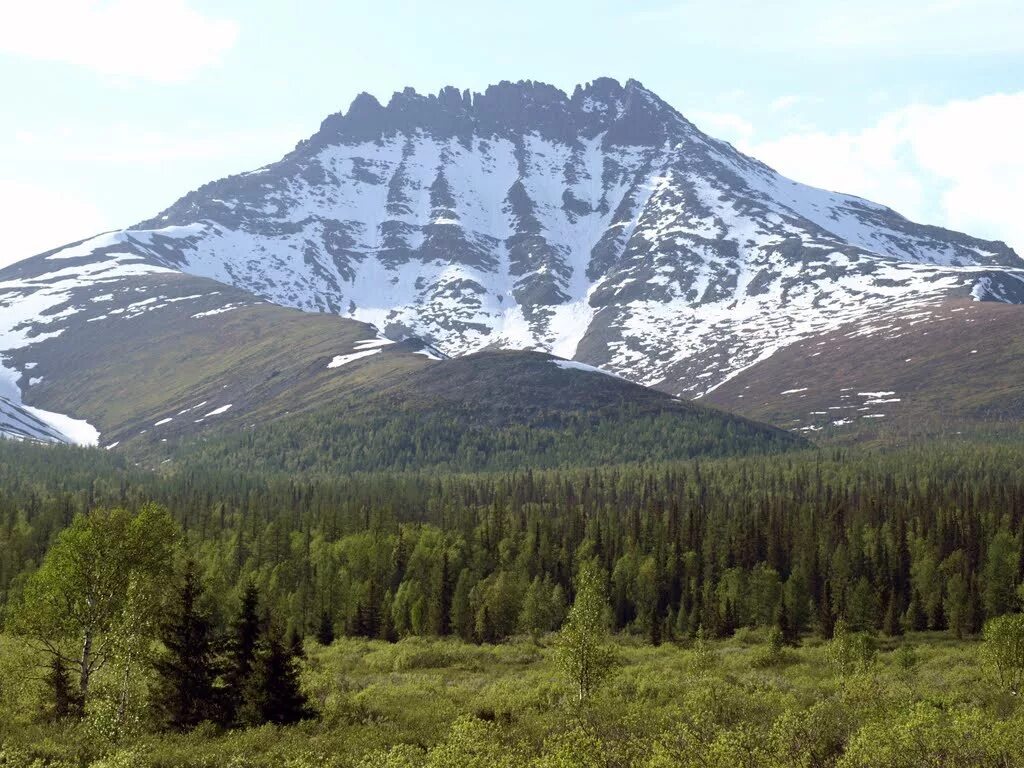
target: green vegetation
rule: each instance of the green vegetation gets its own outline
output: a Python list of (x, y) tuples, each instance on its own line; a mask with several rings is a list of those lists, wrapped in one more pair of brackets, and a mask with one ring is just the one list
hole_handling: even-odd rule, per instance
[(238, 472), (232, 461), (184, 464), (162, 474), (144, 471), (107, 452), (0, 444), (0, 765), (331, 766), (743, 766), (1015, 765), (1024, 760), (1024, 714), (1018, 696), (1024, 664), (1024, 625), (1020, 618), (1024, 572), (1024, 448), (965, 444), (885, 453), (841, 449), (644, 465), (451, 475), (418, 472), (340, 476)]
[(857, 451), (810, 452), (660, 465), (466, 475), (370, 474), (334, 478), (240, 474), (211, 465), (190, 465), (166, 475), (141, 472), (106, 452), (0, 444), (0, 606), (17, 597), (57, 535), (78, 513), (102, 505), (137, 510), (154, 501), (170, 510), (221, 615), (231, 610), (246, 584), (254, 584), (286, 632), (311, 633), (326, 622), (333, 633), (386, 639), (454, 633), (466, 640), (496, 641), (521, 631), (543, 633), (557, 626), (574, 594), (572, 582), (581, 551), (596, 559), (607, 581), (612, 629), (645, 636), (653, 642), (692, 637), (702, 625), (709, 637), (727, 636), (743, 626), (778, 626), (788, 642), (811, 631), (828, 638), (841, 617), (852, 632), (878, 630), (894, 637), (905, 631), (948, 630), (959, 637), (977, 634), (985, 620), (1018, 610), (1024, 571), (1024, 450), (1014, 447), (955, 446), (888, 453)]
[(585, 466), (757, 454), (808, 447), (804, 439), (771, 426), (674, 398), (607, 375), (560, 368), (545, 354), (527, 352), (486, 352), (438, 363), (382, 381), (371, 391), (360, 389), (355, 395), (323, 400), (330, 405), (248, 425), (245, 430), (209, 435), (198, 441), (186, 441), (169, 456), (184, 463), (210, 465), (250, 474), (280, 472), (331, 475), (360, 471), (434, 471), (467, 472)]
[(581, 567), (576, 582), (576, 599), (561, 630), (557, 647), (559, 661), (564, 675), (572, 684), (577, 694), (577, 701), (582, 702), (592, 695), (612, 670), (615, 659), (607, 643), (607, 601), (604, 591), (604, 579), (597, 564), (592, 562), (585, 562)]
[[(786, 663), (766, 667), (754, 662), (768, 645), (763, 631), (744, 631), (732, 639), (707, 643), (715, 661), (709, 666), (695, 647), (667, 644), (657, 647), (624, 638), (614, 644), (618, 666), (582, 705), (571, 683), (560, 674), (556, 653), (546, 637), (538, 645), (525, 638), (497, 646), (467, 644), (455, 639), (410, 638), (396, 643), (344, 638), (325, 648), (307, 640), (302, 668), (303, 684), (321, 717), (295, 726), (225, 730), (208, 724), (184, 734), (161, 730), (149, 720), (129, 738), (111, 738), (98, 730), (93, 720), (41, 723), (39, 689), (27, 685), (18, 695), (7, 689), (0, 712), (0, 764), (13, 768), (32, 766), (160, 766), (317, 767), (428, 766), (441, 768), (517, 766), (712, 766), (873, 768), (877, 766), (1013, 766), (1024, 760), (1024, 708), (993, 683), (976, 642), (958, 642), (930, 632), (882, 642), (872, 666), (843, 676), (829, 662), (829, 645), (811, 640), (786, 652)], [(917, 660), (909, 672), (900, 664), (900, 650), (912, 647)], [(0, 656), (6, 674), (17, 654), (8, 640)]]
[(173, 457), (189, 465), (210, 464), (249, 474), (281, 472), (328, 475), (364, 471), (413, 471), (429, 469), (448, 472), (513, 471), (520, 467), (549, 468), (754, 454), (806, 447), (800, 440), (778, 430), (709, 410), (692, 412), (679, 408), (649, 414), (625, 405), (602, 412), (544, 410), (517, 423), (492, 423), (484, 413), (458, 406), (432, 408), (426, 413), (411, 407), (370, 409), (364, 405), (355, 413), (347, 409), (323, 409), (307, 415), (284, 419), (238, 434), (186, 443)]

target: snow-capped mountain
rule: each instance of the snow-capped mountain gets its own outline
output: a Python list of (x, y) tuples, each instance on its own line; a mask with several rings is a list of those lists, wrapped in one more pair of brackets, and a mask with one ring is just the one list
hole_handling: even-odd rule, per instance
[[(640, 83), (602, 78), (567, 94), (547, 84), (503, 82), (475, 95), (447, 87), (437, 95), (397, 92), (385, 106), (365, 93), (282, 160), (254, 171), (207, 184), (146, 222), (51, 253), (44, 261), (60, 276), (64, 264), (77, 265), (75, 280), (101, 282), (106, 271), (98, 266), (115, 259), (119, 270), (184, 273), (234, 287), (255, 300), (364, 321), (390, 339), (416, 337), (453, 358), (488, 348), (537, 349), (606, 369), (632, 381), (690, 397), (703, 396), (786, 347), (841, 328), (876, 327), (880, 317), (898, 316), (956, 298), (1024, 304), (1024, 262), (1006, 245), (911, 222), (884, 206), (798, 184), (702, 132)], [(51, 281), (30, 295), (3, 271), (0, 298), (0, 332), (8, 350), (26, 341), (13, 327), (44, 334), (47, 321), (26, 324)]]

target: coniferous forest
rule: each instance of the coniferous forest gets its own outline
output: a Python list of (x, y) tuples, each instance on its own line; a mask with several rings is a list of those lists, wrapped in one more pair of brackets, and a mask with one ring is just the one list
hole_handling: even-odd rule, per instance
[(2, 765), (786, 765), (928, 765), (1015, 765), (1024, 759), (1024, 715), (1017, 700), (1024, 673), (1024, 536), (1024, 448), (967, 441), (904, 449), (809, 449), (759, 456), (600, 467), (442, 474), (435, 469), (374, 474), (242, 472), (209, 456), (162, 472), (142, 469), (107, 451), (0, 443), (0, 737)]

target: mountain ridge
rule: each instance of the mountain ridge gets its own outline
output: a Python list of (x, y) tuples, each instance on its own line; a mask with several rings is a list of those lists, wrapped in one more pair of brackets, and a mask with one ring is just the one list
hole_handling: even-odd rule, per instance
[[(567, 93), (545, 83), (504, 81), (476, 95), (450, 86), (427, 96), (406, 88), (384, 104), (365, 93), (347, 110), (327, 117), (315, 133), (275, 164), (205, 184), (147, 221), (44, 254), (32, 263), (86, 269), (104, 259), (152, 272), (170, 271), (214, 281), (246, 294), (238, 302), (267, 303), (369, 323), (388, 340), (418, 339), (451, 358), (491, 349), (537, 349), (597, 367), (674, 395), (702, 398), (794, 344), (850, 327), (855, 329), (958, 298), (1024, 304), (1024, 262), (1007, 245), (909, 221), (884, 205), (799, 184), (706, 134), (636, 80), (598, 79)], [(0, 272), (0, 305), (4, 284), (24, 299), (31, 291), (11, 268)], [(46, 293), (45, 268), (40, 267), (35, 293)], [(81, 307), (67, 302), (54, 309), (74, 316)]]

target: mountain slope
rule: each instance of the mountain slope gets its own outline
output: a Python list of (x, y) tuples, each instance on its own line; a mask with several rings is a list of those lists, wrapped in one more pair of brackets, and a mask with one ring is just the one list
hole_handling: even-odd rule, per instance
[(186, 443), (175, 455), (190, 465), (229, 466), (243, 472), (338, 472), (388, 469), (470, 471), (597, 465), (775, 452), (809, 445), (791, 433), (648, 389), (590, 367), (537, 352), (485, 351), (449, 360), (376, 381), (373, 386), (308, 413), (279, 418), (240, 433), (208, 435), (199, 443)]
[[(1008, 246), (908, 221), (891, 210), (861, 199), (799, 185), (705, 134), (641, 84), (603, 78), (567, 94), (545, 84), (503, 82), (478, 95), (447, 88), (436, 95), (398, 92), (385, 107), (365, 93), (279, 162), (205, 185), (148, 221), (46, 254), (0, 273), (0, 353), (6, 382), (1, 403), (24, 430), (30, 407), (76, 407), (103, 400), (123, 364), (152, 374), (140, 389), (151, 393), (164, 378), (162, 352), (181, 331), (181, 351), (195, 323), (217, 310), (238, 318), (217, 343), (218, 327), (208, 329), (207, 358), (212, 361), (250, 334), (275, 336), (282, 306), (329, 318), (291, 321), (299, 336), (264, 342), (254, 357), (312, 345), (283, 381), (297, 382), (330, 351), (329, 335), (345, 320), (367, 323), (351, 341), (383, 337), (457, 357), (494, 349), (535, 349), (583, 362), (675, 395), (704, 398), (746, 409), (741, 398), (712, 395), (732, 383), (746, 387), (758, 366), (842, 334), (851, 335), (959, 300), (1024, 304), (1024, 263)], [(111, 439), (134, 434), (211, 396), (218, 377), (201, 365), (165, 402), (112, 399), (96, 419)], [(157, 334), (156, 352), (119, 358), (113, 347), (80, 386), (60, 385), (54, 377), (61, 360), (103, 346), (107, 325), (100, 312), (109, 281), (124, 285), (103, 317), (139, 318), (148, 327), (117, 347), (145, 346), (146, 334)], [(240, 375), (246, 385), (231, 397), (246, 403), (215, 415), (241, 427), (244, 413), (266, 419), (291, 410), (283, 387)], [(760, 411), (809, 427), (770, 402)], [(312, 408), (320, 384), (303, 384)], [(44, 361), (34, 350), (44, 343), (54, 352)], [(250, 360), (236, 363), (240, 370), (262, 370)], [(964, 385), (971, 392), (984, 383), (977, 375)], [(349, 343), (335, 355), (361, 353)], [(54, 416), (42, 428), (60, 433)]]
[(511, 352), (449, 360), (416, 339), (389, 341), (365, 323), (321, 313), (307, 313), (269, 303), (232, 286), (175, 271), (112, 246), (100, 251), (72, 248), (41, 255), (0, 272), (0, 313), (10, 329), (1, 365), (11, 382), (25, 381), (0, 412), (0, 430), (10, 436), (57, 442), (97, 442), (152, 464), (169, 459), (185, 460), (246, 444), (262, 469), (343, 471), (434, 466), (492, 468), (511, 455), (521, 465), (553, 465), (767, 451), (801, 446), (803, 441), (780, 430), (707, 408), (695, 406), (580, 364), (537, 353)]
[(1020, 306), (958, 299), (879, 319), (874, 325), (850, 326), (793, 344), (754, 366), (714, 391), (702, 401), (812, 436), (885, 437), (890, 441), (904, 441), (924, 435), (954, 435), (963, 431), (997, 433), (1017, 430), (1024, 419), (1024, 336)]

